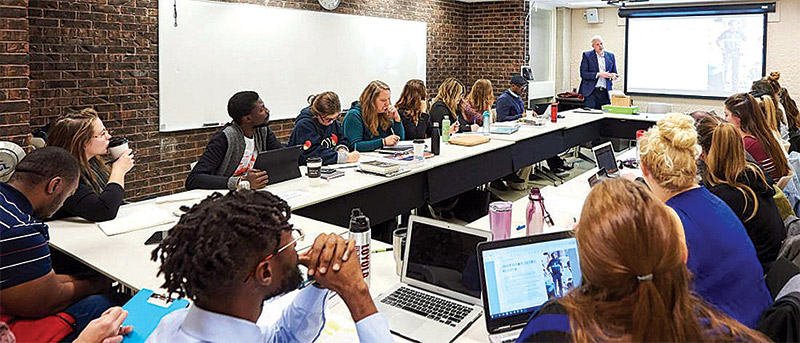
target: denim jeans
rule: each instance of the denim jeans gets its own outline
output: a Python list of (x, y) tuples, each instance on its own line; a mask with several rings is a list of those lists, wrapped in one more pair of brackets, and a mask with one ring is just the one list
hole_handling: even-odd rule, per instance
[(108, 293), (110, 294), (104, 294), (92, 295), (82, 299), (63, 311), (74, 317), (76, 321), (76, 326), (74, 331), (68, 336), (64, 338), (64, 342), (72, 342), (85, 328), (92, 320), (99, 317), (109, 308), (120, 304), (121, 299), (118, 294)]

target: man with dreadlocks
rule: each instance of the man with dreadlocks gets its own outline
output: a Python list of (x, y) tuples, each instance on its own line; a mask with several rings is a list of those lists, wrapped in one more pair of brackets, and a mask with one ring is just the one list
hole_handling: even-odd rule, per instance
[[(152, 253), (152, 260), (161, 259), (159, 274), (166, 276), (164, 286), (169, 293), (187, 297), (195, 302), (190, 308), (173, 312), (165, 317), (146, 342), (311, 342), (318, 337), (324, 324), (325, 301), (329, 290), (337, 293), (349, 308), (361, 342), (392, 342), (385, 316), (378, 313), (361, 274), (353, 243), (333, 234), (321, 234), (308, 252), (298, 256), (294, 246), (303, 235), (288, 222), (292, 211), (285, 201), (265, 191), (238, 191), (223, 195), (215, 193), (195, 206), (183, 216), (167, 237)], [(316, 281), (314, 285), (301, 290), (274, 326), (262, 327), (256, 325), (265, 300), (297, 289), (303, 280), (297, 263), (306, 265)]]

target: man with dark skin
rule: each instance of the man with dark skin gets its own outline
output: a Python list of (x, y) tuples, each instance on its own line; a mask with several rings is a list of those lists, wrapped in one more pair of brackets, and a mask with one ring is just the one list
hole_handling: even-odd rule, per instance
[[(168, 292), (186, 296), (195, 302), (191, 308), (174, 312), (163, 319), (147, 342), (311, 342), (320, 334), (324, 321), (325, 303), (329, 290), (338, 294), (349, 308), (361, 342), (391, 342), (387, 320), (377, 311), (361, 273), (353, 242), (345, 240), (336, 234), (320, 234), (308, 251), (298, 255), (294, 247), (305, 236), (288, 222), (291, 212), (286, 202), (265, 191), (235, 191), (224, 196), (216, 193), (192, 208), (171, 231), (169, 236), (153, 252), (153, 259), (161, 259), (160, 274), (164, 274), (166, 281), (164, 285)], [(274, 325), (260, 328), (256, 323), (261, 314), (264, 300), (302, 288)], [(307, 266), (314, 285), (304, 286), (298, 264)]]

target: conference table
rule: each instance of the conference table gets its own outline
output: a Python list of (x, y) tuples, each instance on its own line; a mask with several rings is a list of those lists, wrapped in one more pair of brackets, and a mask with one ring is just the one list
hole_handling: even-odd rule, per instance
[[(392, 178), (360, 173), (343, 165), (345, 175), (313, 187), (309, 186), (308, 178), (303, 177), (268, 186), (263, 189), (285, 199), (293, 210), (291, 222), (306, 233), (307, 238), (298, 247), (298, 251), (308, 248), (319, 233), (345, 233), (351, 209), (359, 206), (374, 224), (385, 221), (427, 203), (443, 200), (509, 174), (518, 169), (600, 137), (633, 138), (636, 130), (648, 128), (664, 116), (650, 114), (628, 115), (585, 113), (568, 111), (555, 123), (547, 122), (542, 126), (522, 126), (518, 132), (510, 135), (492, 134), (488, 143), (470, 147), (442, 144), (441, 154), (425, 161), (407, 166), (408, 171)], [(154, 227), (108, 236), (99, 229), (97, 224), (74, 218), (50, 221), (50, 245), (133, 291), (145, 288), (160, 291), (164, 276), (156, 276), (158, 265), (149, 258), (154, 246), (143, 244), (154, 232), (168, 229), (177, 223), (180, 205), (191, 206), (214, 192), (206, 190), (193, 190), (126, 205), (120, 209), (120, 214), (147, 216), (135, 210), (145, 203), (177, 215), (170, 222)], [(563, 221), (566, 229), (570, 216), (578, 217), (571, 208), (580, 208), (581, 199), (568, 199), (556, 204), (561, 194), (582, 194), (578, 192), (563, 192), (572, 185), (571, 181), (550, 191), (544, 191), (547, 207), (558, 219), (557, 227)], [(400, 279), (396, 274), (392, 254), (379, 253), (373, 258), (373, 296), (390, 287)], [(483, 320), (479, 319), (458, 338), (458, 342), (486, 341), (487, 334)], [(326, 330), (331, 326), (348, 331), (347, 315), (339, 322), (331, 320)], [(332, 313), (341, 312), (340, 305), (332, 304)], [(554, 213), (554, 208), (565, 208), (564, 213)], [(375, 246), (380, 247), (383, 243), (375, 241)], [(473, 226), (480, 226), (480, 219)]]

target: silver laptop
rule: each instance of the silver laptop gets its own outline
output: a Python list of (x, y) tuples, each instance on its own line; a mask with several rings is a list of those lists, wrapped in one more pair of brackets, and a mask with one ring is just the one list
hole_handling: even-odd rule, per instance
[(618, 176), (619, 171), (611, 142), (606, 142), (592, 148), (597, 166), (600, 169), (604, 169), (609, 177), (613, 177)]
[(540, 308), (546, 301), (563, 296), (570, 290), (579, 286), (582, 280), (576, 239), (572, 236), (572, 230), (483, 243), (479, 244), (478, 251), (484, 309), (484, 316), (491, 343), (500, 343), (515, 342), (532, 314)]
[(391, 331), (401, 336), (420, 342), (450, 342), (469, 325), (480, 317), (482, 311), (481, 302), (481, 290), (477, 254), (477, 244), (491, 240), (491, 232), (469, 228), (445, 222), (414, 216), (410, 216), (401, 282), (375, 298), (378, 310), (387, 316)]

